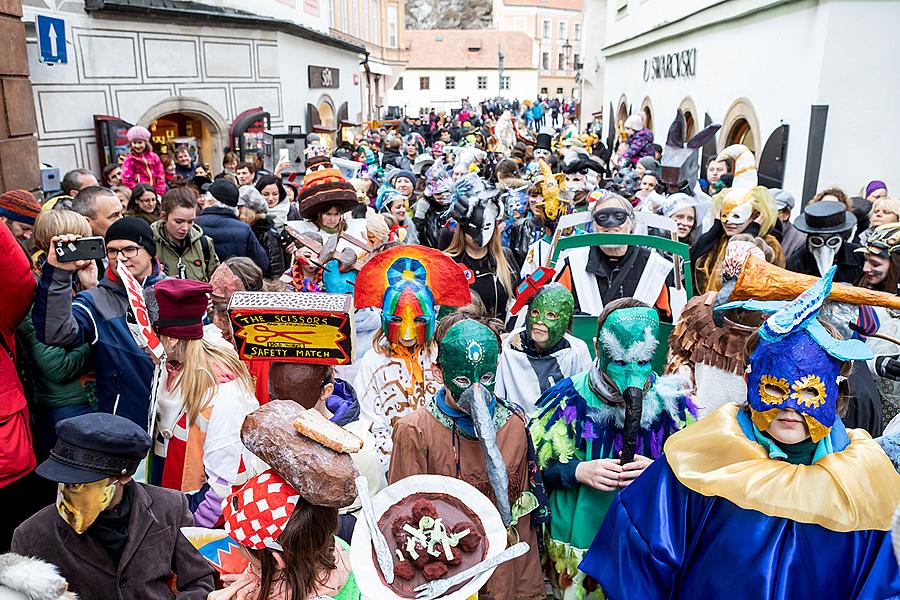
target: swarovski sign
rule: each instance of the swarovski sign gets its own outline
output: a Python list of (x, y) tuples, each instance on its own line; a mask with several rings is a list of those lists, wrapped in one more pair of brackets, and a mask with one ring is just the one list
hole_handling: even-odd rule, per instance
[(339, 88), (339, 69), (330, 67), (308, 65), (309, 88)]
[(643, 75), (644, 81), (648, 81), (652, 79), (674, 79), (686, 77), (692, 77), (696, 75), (696, 66), (697, 50), (695, 48), (678, 52), (656, 56), (644, 60), (644, 70)]

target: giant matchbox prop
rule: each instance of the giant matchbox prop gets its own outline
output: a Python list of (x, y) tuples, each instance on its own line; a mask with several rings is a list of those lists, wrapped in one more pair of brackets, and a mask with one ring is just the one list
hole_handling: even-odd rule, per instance
[(353, 301), (350, 295), (316, 293), (239, 292), (234, 294), (229, 306), (229, 313), (238, 352), (242, 359), (334, 365), (349, 365), (353, 359), (352, 341), (354, 337)]

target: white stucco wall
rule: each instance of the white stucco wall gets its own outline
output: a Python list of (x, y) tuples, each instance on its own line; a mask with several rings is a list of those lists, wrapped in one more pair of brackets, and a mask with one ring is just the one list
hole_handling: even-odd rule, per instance
[[(822, 2), (803, 1), (780, 3), (774, 8), (700, 28), (640, 48), (641, 38), (615, 46), (613, 40), (635, 15), (616, 20), (612, 2), (608, 12), (604, 107), (617, 106), (623, 93), (634, 111), (639, 110), (645, 97), (652, 101), (655, 139), (662, 144), (678, 105), (688, 96), (696, 103), (700, 128), (704, 113), (709, 113), (715, 123), (721, 123), (732, 103), (741, 98), (749, 99), (758, 121), (757, 143), (760, 151), (771, 133), (784, 122), (790, 126), (784, 186), (800, 200), (804, 177), (811, 104), (830, 105), (818, 189), (837, 184), (853, 196), (872, 178), (884, 179), (894, 195), (900, 192), (900, 175), (896, 167), (900, 152), (900, 117), (893, 105), (900, 87), (900, 76), (893, 62), (893, 37), (900, 18), (900, 2)], [(644, 59), (692, 48), (697, 50), (696, 77), (643, 81)], [(650, 0), (644, 4), (629, 2), (642, 10), (669, 4), (662, 0)], [(663, 35), (654, 30), (647, 37)], [(734, 0), (735, 6), (743, 6), (742, 0)], [(724, 132), (718, 137), (720, 149)]]
[[(337, 110), (342, 102), (347, 101), (351, 120), (357, 118), (360, 108), (360, 88), (351, 79), (358, 70), (358, 54), (278, 32), (205, 25), (196, 27), (131, 16), (127, 18), (96, 17), (79, 10), (39, 10), (25, 6), (23, 20), (27, 26), (29, 63), (37, 118), (40, 161), (66, 171), (80, 166), (99, 172), (93, 115), (110, 115), (135, 123), (155, 104), (174, 97), (195, 98), (205, 103), (229, 126), (238, 113), (258, 105), (271, 114), (273, 128), (291, 124), (305, 124), (306, 102), (316, 103), (324, 90), (309, 90), (307, 68), (309, 64), (340, 68), (341, 89), (327, 90)], [(39, 61), (34, 25), (37, 13), (65, 19), (68, 64), (50, 66)], [(222, 156), (212, 158), (217, 166)]]
[[(388, 105), (404, 107), (408, 115), (418, 114), (422, 109), (426, 111), (431, 108), (448, 111), (454, 108), (459, 108), (462, 99), (467, 97), (474, 106), (486, 98), (495, 97), (499, 94), (499, 75), (497, 69), (444, 70), (406, 69), (403, 73), (404, 90), (389, 90), (387, 98)], [(504, 98), (519, 99), (534, 98), (538, 85), (538, 69), (505, 69), (504, 76), (510, 76), (510, 89), (501, 91)], [(430, 90), (419, 90), (419, 77), (430, 77)], [(454, 90), (445, 90), (445, 76), (452, 76), (456, 78)], [(487, 76), (487, 88), (483, 90), (477, 89), (478, 76)]]

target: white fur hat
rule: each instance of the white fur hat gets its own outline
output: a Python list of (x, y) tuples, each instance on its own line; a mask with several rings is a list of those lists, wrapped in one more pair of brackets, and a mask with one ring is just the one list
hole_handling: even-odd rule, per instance
[(631, 114), (625, 121), (623, 126), (627, 129), (631, 129), (635, 131), (638, 131), (644, 128), (644, 119), (643, 115), (639, 113)]

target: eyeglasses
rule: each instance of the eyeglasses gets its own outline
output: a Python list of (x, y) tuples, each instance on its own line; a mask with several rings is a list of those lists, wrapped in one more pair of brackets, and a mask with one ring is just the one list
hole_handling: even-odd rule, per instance
[(128, 259), (136, 257), (138, 253), (141, 248), (140, 246), (131, 246), (121, 249), (111, 248), (107, 247), (107, 255), (108, 259), (113, 260), (121, 253), (123, 257)]

